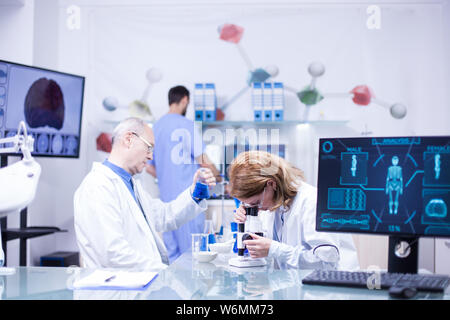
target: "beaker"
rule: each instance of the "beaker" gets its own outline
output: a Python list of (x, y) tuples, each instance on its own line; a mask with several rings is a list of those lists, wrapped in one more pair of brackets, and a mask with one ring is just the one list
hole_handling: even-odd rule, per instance
[(208, 242), (209, 244), (214, 243), (216, 243), (214, 229), (214, 225), (212, 220), (208, 219), (205, 220), (204, 230), (203, 230), (205, 234), (208, 234)]
[(208, 251), (209, 247), (208, 234), (204, 233), (193, 233), (192, 236), (192, 253), (193, 257), (197, 256), (195, 254), (199, 252), (206, 251)]
[[(201, 174), (200, 175), (199, 179), (196, 183), (193, 193), (193, 197), (199, 199), (206, 199), (210, 198), (210, 193), (208, 184), (207, 184), (205, 179), (203, 178)], [(202, 174), (205, 170), (203, 168), (199, 170), (203, 171), (202, 172)]]

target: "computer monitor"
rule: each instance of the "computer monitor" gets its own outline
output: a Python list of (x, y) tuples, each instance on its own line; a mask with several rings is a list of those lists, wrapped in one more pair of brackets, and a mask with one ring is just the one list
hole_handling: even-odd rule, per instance
[(419, 136), (411, 137), (336, 138), (320, 139), (319, 146), (318, 189), (316, 224), (316, 231), (377, 234), (389, 235), (389, 255), (388, 272), (417, 273), (417, 237), (450, 237), (450, 136)]
[(17, 132), (19, 122), (25, 120), (28, 131), (34, 138), (34, 147), (33, 156), (79, 158), (84, 85), (85, 78), (81, 76), (0, 60), (0, 137), (14, 136)]

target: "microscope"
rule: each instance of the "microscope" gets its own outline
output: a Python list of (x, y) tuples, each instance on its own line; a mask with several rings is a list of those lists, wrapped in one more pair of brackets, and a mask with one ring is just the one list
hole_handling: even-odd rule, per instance
[(263, 237), (262, 227), (262, 223), (258, 215), (258, 207), (245, 207), (246, 215), (246, 223), (238, 223), (237, 246), (238, 252), (238, 256), (230, 259), (228, 265), (241, 268), (248, 267), (254, 267), (265, 266), (267, 262), (265, 258), (252, 258), (248, 255), (245, 254), (246, 248), (243, 242), (246, 240), (251, 240), (252, 238), (249, 233), (252, 233)]

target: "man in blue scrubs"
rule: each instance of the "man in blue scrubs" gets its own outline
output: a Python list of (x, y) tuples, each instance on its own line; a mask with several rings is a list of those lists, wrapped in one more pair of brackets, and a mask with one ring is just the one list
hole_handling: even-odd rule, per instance
[[(189, 103), (189, 91), (183, 86), (177, 86), (170, 89), (168, 94), (169, 106), (169, 112), (159, 119), (153, 126), (155, 142), (154, 158), (147, 164), (147, 172), (157, 178), (160, 194), (160, 199), (165, 202), (169, 202), (174, 199), (190, 185), (197, 169), (201, 166), (210, 168), (215, 176), (219, 175), (218, 171), (205, 154), (200, 129), (194, 128), (194, 122), (184, 117)], [(203, 233), (205, 215), (200, 215), (183, 225), (179, 229), (164, 233), (163, 238), (171, 262), (191, 247), (191, 233)]]

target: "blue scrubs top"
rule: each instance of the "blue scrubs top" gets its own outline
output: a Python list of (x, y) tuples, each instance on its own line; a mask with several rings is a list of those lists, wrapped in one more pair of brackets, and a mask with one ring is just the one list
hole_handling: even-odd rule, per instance
[[(194, 122), (179, 114), (167, 114), (162, 117), (154, 124), (153, 128), (155, 139), (155, 147), (152, 160), (148, 162), (155, 166), (160, 194), (160, 199), (165, 202), (169, 202), (177, 198), (178, 195), (192, 185), (193, 177), (200, 166), (194, 159), (204, 153), (204, 148), (200, 131), (194, 128)], [(184, 252), (190, 249), (192, 240), (191, 233), (203, 233), (205, 216), (201, 214), (178, 229), (173, 231), (163, 233), (163, 239), (167, 248), (170, 263)]]

